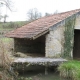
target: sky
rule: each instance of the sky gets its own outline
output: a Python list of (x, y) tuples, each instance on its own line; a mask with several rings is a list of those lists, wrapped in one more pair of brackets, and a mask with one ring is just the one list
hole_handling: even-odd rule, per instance
[(7, 21), (23, 21), (27, 20), (27, 13), (30, 9), (37, 8), (39, 12), (41, 12), (43, 16), (46, 12), (49, 13), (53, 13), (57, 10), (59, 12), (63, 12), (72, 10), (77, 9), (79, 9), (80, 7), (80, 0), (11, 0), (12, 2), (12, 9), (13, 11), (12, 12), (7, 9), (6, 8), (4, 4), (4, 8), (1, 8), (2, 13), (3, 15), (7, 13), (7, 14), (9, 17), (8, 16)]

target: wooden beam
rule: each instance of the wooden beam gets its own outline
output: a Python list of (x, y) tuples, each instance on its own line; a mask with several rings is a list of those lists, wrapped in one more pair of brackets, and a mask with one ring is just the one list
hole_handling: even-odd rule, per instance
[(48, 29), (43, 32), (33, 37), (33, 40), (47, 33), (48, 31), (49, 33), (49, 29)]

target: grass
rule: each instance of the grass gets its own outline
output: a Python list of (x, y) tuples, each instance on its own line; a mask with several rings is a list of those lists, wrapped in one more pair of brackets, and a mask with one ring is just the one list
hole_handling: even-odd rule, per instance
[(13, 60), (11, 57), (10, 58), (8, 53), (9, 53), (8, 49), (12, 46), (8, 46), (11, 45), (10, 42), (11, 41), (7, 38), (0, 38), (0, 69), (1, 67), (0, 74), (0, 80), (13, 80), (15, 79), (11, 79), (14, 77), (10, 74), (12, 74), (10, 70), (12, 60)]
[(0, 30), (12, 30), (16, 28), (20, 27), (28, 23), (28, 21), (19, 21), (15, 22), (5, 22), (7, 23), (0, 22)]
[(80, 61), (72, 60), (73, 61), (69, 61), (62, 64), (58, 67), (58, 69), (60, 72), (60, 76), (68, 79), (69, 80), (69, 79), (72, 80), (80, 80)]
[(4, 37), (0, 39), (0, 42), (1, 40), (4, 46), (4, 48), (6, 52), (10, 51), (13, 47), (14, 43), (14, 40), (11, 38), (6, 38)]
[(9, 42), (13, 41), (13, 39), (11, 38), (1, 38), (2, 41), (6, 43)]

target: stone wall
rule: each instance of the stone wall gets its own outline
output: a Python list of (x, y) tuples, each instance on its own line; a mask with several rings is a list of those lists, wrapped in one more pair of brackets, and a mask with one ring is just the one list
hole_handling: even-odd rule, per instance
[(76, 16), (75, 28), (75, 29), (79, 29), (80, 31), (80, 15), (78, 13)]
[[(60, 57), (63, 52), (64, 54), (64, 46), (65, 40), (64, 36), (65, 26), (65, 21), (61, 21), (64, 23), (60, 23), (55, 26), (52, 27), (52, 30), (51, 28), (49, 34), (46, 35), (46, 48), (45, 46), (46, 53), (46, 57)], [(76, 15), (75, 26), (74, 28), (80, 30), (80, 13)], [(73, 57), (73, 49), (72, 49), (71, 53), (71, 57)], [(74, 41), (74, 36), (72, 41), (73, 43)], [(72, 47), (73, 48), (74, 44)], [(66, 20), (67, 20), (67, 19), (66, 18)]]
[(64, 36), (64, 26), (60, 26), (56, 27), (51, 30), (50, 29), (50, 33), (46, 35), (46, 57), (60, 57), (62, 52), (63, 52)]

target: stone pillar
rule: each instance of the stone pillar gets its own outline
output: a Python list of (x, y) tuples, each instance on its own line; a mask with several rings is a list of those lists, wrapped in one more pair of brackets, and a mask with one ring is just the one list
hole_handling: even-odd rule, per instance
[(48, 68), (49, 67), (45, 66), (45, 75), (48, 75)]
[(58, 59), (61, 55), (63, 49), (64, 35), (64, 31), (62, 25), (61, 27), (57, 27), (57, 29), (53, 30), (50, 31), (49, 34), (46, 35), (46, 46), (45, 50), (46, 52), (46, 57), (57, 58), (58, 56)]

